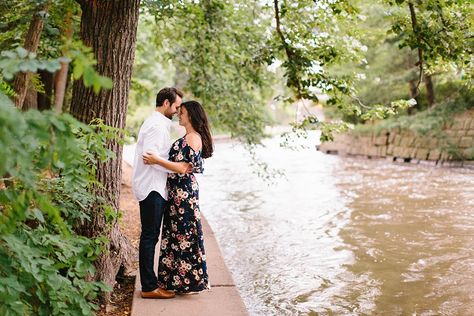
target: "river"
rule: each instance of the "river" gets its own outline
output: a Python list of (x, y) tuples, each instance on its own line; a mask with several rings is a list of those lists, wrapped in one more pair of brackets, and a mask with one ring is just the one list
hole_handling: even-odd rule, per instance
[(216, 142), (215, 156), (205, 161), (205, 174), (199, 177), (201, 209), (215, 232), (228, 266), (251, 315), (474, 315), (474, 170), (439, 168), (410, 164), (397, 164), (381, 160), (371, 160), (327, 155), (315, 150), (317, 135), (303, 141), (309, 147), (298, 151), (282, 148), (278, 137), (268, 139), (258, 153), (262, 160), (285, 172), (285, 178), (277, 178), (270, 184), (255, 174), (249, 156), (241, 145), (231, 142)]

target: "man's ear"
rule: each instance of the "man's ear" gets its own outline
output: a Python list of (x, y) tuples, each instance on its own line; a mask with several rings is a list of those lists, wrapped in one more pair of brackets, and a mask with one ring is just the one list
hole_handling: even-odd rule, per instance
[(163, 103), (163, 106), (166, 107), (170, 107), (170, 101), (167, 99), (165, 99)]

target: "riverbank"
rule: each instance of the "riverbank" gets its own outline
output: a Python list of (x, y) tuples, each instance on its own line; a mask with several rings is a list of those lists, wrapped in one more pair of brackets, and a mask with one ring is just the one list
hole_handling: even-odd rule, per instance
[(321, 144), (317, 149), (328, 154), (333, 154), (355, 156), (361, 156), (369, 158), (387, 158), (393, 161), (419, 163), (437, 166), (460, 167), (474, 168), (474, 108), (456, 115), (448, 122), (444, 123), (439, 131), (429, 131), (421, 133), (408, 128), (397, 126), (393, 128), (380, 128), (381, 123), (366, 127), (363, 132), (357, 131), (336, 136), (334, 141)]
[[(211, 286), (210, 290), (197, 295), (182, 295), (170, 300), (145, 300), (140, 297), (140, 282), (138, 272), (133, 292), (128, 291), (129, 297), (121, 304), (117, 304), (120, 310), (116, 307), (109, 307), (110, 312), (105, 315), (132, 315), (136, 316), (175, 315), (227, 315), (231, 316), (249, 315), (233, 280), (232, 276), (225, 263), (214, 233), (203, 216), (203, 228), (205, 240), (206, 255)], [(138, 250), (140, 228), (138, 204), (133, 197), (131, 189), (131, 182), (132, 168), (125, 160), (122, 166), (123, 170), (120, 208), (124, 210), (123, 213), (121, 229)], [(135, 266), (138, 266), (138, 258)]]

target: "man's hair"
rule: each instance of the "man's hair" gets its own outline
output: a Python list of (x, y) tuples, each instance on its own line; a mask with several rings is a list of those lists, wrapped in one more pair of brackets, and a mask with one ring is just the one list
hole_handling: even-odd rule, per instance
[(156, 97), (156, 107), (159, 107), (163, 105), (165, 100), (168, 100), (172, 105), (175, 101), (177, 96), (183, 97), (183, 92), (173, 87), (167, 87), (162, 89), (161, 89), (158, 93)]

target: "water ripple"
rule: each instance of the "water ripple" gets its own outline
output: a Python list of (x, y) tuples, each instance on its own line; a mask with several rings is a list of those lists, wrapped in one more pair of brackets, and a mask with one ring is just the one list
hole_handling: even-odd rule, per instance
[(238, 145), (225, 143), (217, 144), (215, 157), (206, 162), (206, 174), (200, 177), (202, 211), (214, 229), (227, 262), (251, 315), (474, 315), (474, 254), (474, 173), (470, 170), (433, 168), (408, 164), (393, 164), (382, 161), (327, 156), (313, 150), (294, 152), (280, 148), (277, 139), (272, 139), (259, 153), (262, 159), (286, 171), (287, 178), (269, 186), (254, 175), (244, 149)]

